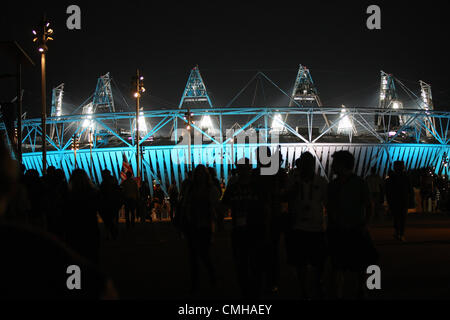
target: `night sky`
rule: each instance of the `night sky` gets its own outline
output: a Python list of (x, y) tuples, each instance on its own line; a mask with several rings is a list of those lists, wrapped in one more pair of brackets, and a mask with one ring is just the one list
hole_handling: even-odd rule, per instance
[[(448, 34), (450, 30), (448, 22), (450, 13), (443, 2), (434, 2), (392, 1), (388, 4), (364, 1), (306, 1), (284, 2), (278, 1), (246, 3), (189, 1), (182, 3), (163, 1), (117, 1), (37, 2), (2, 1), (0, 15), (1, 40), (17, 40), (36, 62), (36, 67), (25, 69), (24, 89), (24, 109), (31, 115), (38, 115), (40, 107), (40, 78), (39, 57), (33, 45), (31, 30), (37, 26), (44, 10), (55, 31), (55, 40), (49, 44), (47, 81), (49, 106), (51, 101), (51, 88), (64, 81), (65, 85), (64, 101), (67, 108), (79, 105), (94, 91), (97, 77), (110, 71), (118, 88), (114, 93), (118, 107), (127, 110), (119, 92), (123, 94), (131, 106), (130, 80), (137, 67), (143, 71), (148, 92), (143, 98), (144, 109), (168, 108), (177, 106), (191, 68), (198, 64), (215, 106), (225, 106), (257, 71), (262, 71), (283, 89), (290, 92), (300, 63), (310, 68), (324, 105), (335, 106), (343, 104), (353, 107), (377, 106), (380, 70), (392, 73), (418, 94), (420, 79), (432, 84), (435, 108), (442, 110), (450, 109), (450, 95)], [(366, 7), (371, 4), (379, 4), (382, 12), (382, 30), (369, 31), (366, 27)], [(66, 7), (75, 3), (81, 7), (81, 31), (66, 29)], [(2, 80), (1, 85), (7, 89), (7, 84)], [(3, 90), (2, 99), (8, 97)]]

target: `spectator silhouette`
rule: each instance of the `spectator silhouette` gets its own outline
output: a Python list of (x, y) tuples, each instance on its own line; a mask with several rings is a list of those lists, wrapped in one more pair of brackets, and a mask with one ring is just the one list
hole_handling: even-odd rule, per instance
[(386, 182), (387, 197), (389, 208), (394, 219), (395, 238), (401, 241), (405, 241), (405, 236), (404, 238), (407, 211), (409, 207), (414, 207), (414, 192), (410, 181), (404, 170), (404, 165), (403, 161), (394, 161), (394, 172), (389, 177)]
[(177, 213), (176, 214), (178, 203), (179, 194), (177, 186), (174, 179), (172, 182), (170, 186), (169, 187), (168, 191), (170, 206), (170, 216), (171, 222), (175, 223), (174, 222), (174, 217)]
[(421, 188), (420, 186), (422, 203), (423, 212), (426, 213), (432, 212), (432, 203), (434, 187), (434, 182), (433, 177), (429, 168), (423, 168), (422, 170), (421, 181)]
[[(262, 215), (262, 220), (266, 227), (267, 231), (267, 264), (264, 265), (264, 271), (266, 279), (263, 289), (267, 293), (278, 295), (280, 279), (280, 244), (281, 234), (283, 230), (284, 213), (285, 192), (287, 188), (287, 175), (285, 171), (281, 166), (283, 159), (280, 151), (273, 155), (269, 147), (259, 147), (256, 151), (257, 168), (253, 171), (262, 201), (267, 212), (267, 216)], [(264, 161), (263, 156), (267, 156), (269, 161)], [(270, 172), (269, 168), (274, 169), (275, 167), (275, 172)]]
[(213, 265), (210, 253), (210, 249), (212, 234), (214, 227), (215, 214), (214, 207), (218, 199), (218, 194), (214, 187), (206, 167), (202, 165), (198, 165), (194, 170), (191, 183), (187, 186), (186, 195), (183, 200), (182, 206), (183, 210), (182, 214), (184, 217), (182, 220), (184, 225), (183, 229), (187, 240), (190, 264), (191, 280), (191, 292), (197, 292), (199, 283), (199, 262), (202, 261), (206, 268), (209, 276), (211, 286), (215, 288), (216, 280), (215, 269)]
[(34, 169), (30, 169), (25, 173), (24, 180), (25, 185), (29, 199), (30, 207), (29, 220), (31, 225), (41, 228), (44, 228), (44, 223), (45, 201), (46, 203), (45, 195), (45, 191), (43, 182), (39, 175), (38, 171)]
[[(110, 280), (105, 277), (95, 266), (75, 253), (62, 242), (42, 230), (16, 223), (7, 223), (2, 219), (9, 201), (13, 198), (17, 189), (17, 168), (9, 156), (9, 152), (0, 137), (0, 255), (2, 259), (0, 266), (0, 299), (16, 300), (31, 299), (82, 299), (117, 298), (117, 294)], [(81, 284), (81, 290), (69, 290), (66, 285), (68, 276), (66, 268), (71, 265), (79, 266), (82, 271)]]
[(160, 184), (156, 184), (154, 191), (153, 200), (153, 206), (155, 209), (156, 214), (156, 218), (159, 220), (161, 220), (162, 216), (162, 207), (164, 203), (165, 196)]
[(111, 174), (109, 170), (104, 170), (101, 172), (102, 176), (102, 183), (100, 184), (99, 201), (99, 213), (104, 223), (104, 226), (106, 231), (107, 239), (111, 238), (115, 240), (118, 236), (118, 214), (119, 210), (122, 205), (121, 192), (120, 188), (114, 178)]
[(139, 196), (137, 210), (139, 218), (141, 223), (145, 223), (149, 212), (149, 208), (148, 204), (150, 195), (150, 191), (149, 186), (147, 181), (143, 180), (142, 181), (141, 188), (140, 186), (139, 190), (140, 195)]
[(77, 252), (82, 256), (94, 263), (98, 263), (100, 239), (97, 214), (99, 207), (99, 198), (98, 193), (85, 171), (81, 169), (75, 169), (72, 173), (69, 183), (68, 199), (65, 210), (67, 215), (66, 224), (67, 228), (66, 233), (66, 239), (68, 244)]
[(329, 183), (327, 194), (328, 198), (327, 204), (328, 224), (327, 234), (333, 268), (334, 296), (339, 298), (346, 297), (354, 298), (363, 297), (364, 289), (364, 279), (367, 266), (375, 264), (377, 259), (377, 254), (367, 229), (367, 223), (372, 214), (372, 207), (368, 187), (364, 180), (353, 173), (354, 161), (353, 155), (347, 151), (338, 151), (333, 154), (332, 170), (336, 174), (336, 178)]
[(49, 167), (47, 173), (45, 181), (46, 185), (46, 196), (47, 200), (46, 207), (46, 215), (47, 231), (57, 236), (61, 239), (65, 238), (64, 229), (64, 209), (68, 194), (68, 185), (63, 171), (54, 167)]
[[(218, 199), (219, 201), (222, 196), (222, 190), (220, 182), (217, 177), (217, 173), (215, 169), (212, 167), (207, 167), (214, 188), (218, 189), (217, 190), (218, 195), (219, 195)], [(220, 202), (218, 202), (215, 207), (215, 211), (217, 216), (217, 227), (218, 231), (223, 231), (224, 229), (224, 210)]]
[[(325, 223), (324, 214), (325, 204), (327, 197), (327, 181), (322, 177), (316, 174), (315, 169), (315, 159), (312, 154), (308, 152), (304, 152), (296, 162), (297, 166), (296, 172), (292, 175), (288, 190), (289, 208), (289, 220), (290, 230), (287, 234), (286, 239), (287, 244), (288, 262), (296, 268), (300, 286), (301, 298), (322, 298), (322, 292), (321, 280), (327, 255), (325, 236)], [(308, 284), (308, 279), (312, 280), (312, 292), (310, 292)]]
[(125, 206), (125, 211), (126, 225), (128, 229), (135, 226), (136, 209), (137, 205), (138, 193), (138, 186), (136, 182), (132, 177), (132, 173), (129, 171), (127, 171), (126, 176), (127, 178), (121, 184), (123, 195)]
[(254, 210), (260, 206), (260, 199), (254, 184), (254, 180), (251, 173), (251, 167), (247, 158), (239, 159), (236, 170), (236, 177), (228, 185), (222, 198), (222, 202), (225, 207), (231, 209), (232, 225), (232, 231), (231, 235), (233, 256), (236, 268), (237, 279), (242, 295), (246, 298), (251, 297), (254, 292), (252, 292), (253, 286), (252, 279), (260, 261), (254, 251), (258, 246), (255, 229), (254, 220), (255, 214)]
[(383, 210), (382, 206), (384, 202), (384, 190), (385, 188), (383, 179), (377, 174), (377, 169), (375, 166), (371, 168), (371, 172), (369, 176), (367, 176), (366, 180), (369, 190), (371, 200), (374, 206), (374, 218), (380, 219), (383, 215), (382, 210)]

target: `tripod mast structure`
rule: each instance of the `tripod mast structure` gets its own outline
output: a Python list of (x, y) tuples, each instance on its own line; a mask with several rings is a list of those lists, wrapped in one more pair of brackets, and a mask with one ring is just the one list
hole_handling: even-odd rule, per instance
[[(291, 96), (289, 107), (296, 106), (303, 107), (303, 102), (310, 104), (314, 104), (315, 103), (318, 107), (322, 107), (322, 103), (316, 86), (313, 80), (309, 69), (306, 67), (300, 64)], [(326, 123), (327, 127), (331, 127), (329, 121), (326, 115), (322, 114)]]
[(421, 103), (422, 109), (426, 110), (425, 111), (426, 116), (427, 115), (424, 120), (426, 126), (429, 130), (426, 131), (426, 136), (430, 137), (434, 131), (436, 126), (435, 123), (435, 119), (429, 117), (429, 112), (427, 111), (433, 111), (434, 108), (433, 104), (432, 97), (431, 85), (428, 84), (421, 80), (418, 82), (420, 83), (421, 91)]

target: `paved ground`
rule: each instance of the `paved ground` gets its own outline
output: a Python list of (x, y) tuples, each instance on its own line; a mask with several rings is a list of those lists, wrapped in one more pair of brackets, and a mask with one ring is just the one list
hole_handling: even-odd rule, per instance
[[(442, 215), (436, 216), (410, 215), (408, 219), (407, 242), (401, 243), (393, 239), (393, 231), (389, 218), (370, 227), (370, 231), (381, 256), (382, 290), (369, 293), (369, 299), (450, 299), (450, 217)], [(101, 268), (111, 276), (115, 283), (121, 298), (160, 299), (182, 299), (189, 298), (189, 275), (186, 245), (185, 240), (180, 238), (173, 226), (167, 222), (139, 225), (132, 230), (126, 230), (121, 223), (121, 238), (115, 241), (103, 240), (101, 252)], [(212, 252), (219, 278), (217, 290), (209, 290), (207, 283), (202, 284), (201, 297), (216, 299), (230, 299), (239, 298), (239, 292), (235, 279), (229, 236), (230, 223), (226, 222), (226, 232), (215, 234)], [(292, 269), (285, 262), (284, 250), (282, 250), (281, 265), (282, 276), (279, 299), (292, 299), (297, 297), (296, 279)]]

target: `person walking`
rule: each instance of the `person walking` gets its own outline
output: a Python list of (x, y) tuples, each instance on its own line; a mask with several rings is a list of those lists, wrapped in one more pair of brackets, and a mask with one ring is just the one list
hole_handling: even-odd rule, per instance
[[(322, 287), (321, 282), (327, 253), (325, 233), (325, 220), (324, 213), (327, 196), (327, 181), (322, 177), (316, 174), (315, 169), (315, 158), (310, 152), (304, 152), (297, 161), (296, 173), (291, 178), (290, 186), (288, 190), (290, 230), (287, 232), (288, 262), (296, 268), (300, 286), (300, 293), (302, 298), (322, 298)], [(311, 278), (313, 284), (310, 291), (308, 283)]]
[(338, 151), (333, 154), (332, 170), (336, 177), (328, 185), (326, 206), (328, 219), (327, 235), (333, 270), (333, 291), (332, 296), (339, 298), (363, 298), (366, 272), (368, 265), (377, 264), (378, 254), (373, 244), (367, 228), (367, 224), (371, 217), (373, 208), (370, 198), (369, 189), (365, 181), (353, 173), (354, 163), (354, 156), (349, 151)]
[(126, 225), (128, 229), (135, 226), (135, 221), (137, 204), (138, 194), (138, 186), (136, 181), (132, 177), (132, 173), (129, 171), (127, 171), (126, 175), (127, 179), (123, 181), (121, 185), (125, 204), (125, 211)]
[(373, 218), (379, 220), (384, 216), (382, 212), (383, 211), (384, 195), (384, 190), (385, 188), (383, 179), (377, 174), (377, 169), (375, 166), (371, 168), (371, 172), (369, 176), (367, 176), (366, 180), (369, 190), (371, 200), (374, 206), (374, 214)]
[(190, 264), (191, 282), (191, 292), (196, 293), (198, 289), (200, 280), (199, 275), (200, 262), (202, 262), (206, 268), (209, 276), (211, 287), (216, 287), (216, 277), (215, 270), (210, 253), (210, 249), (215, 220), (215, 206), (218, 200), (219, 196), (214, 187), (207, 169), (204, 165), (198, 165), (194, 170), (192, 180), (186, 191), (186, 196), (182, 205), (184, 218), (182, 220), (184, 225), (183, 228), (187, 241)]
[(66, 215), (66, 240), (70, 247), (87, 259), (96, 264), (98, 263), (99, 256), (100, 236), (97, 213), (99, 208), (99, 196), (98, 192), (92, 183), (85, 171), (81, 169), (75, 169), (70, 177), (68, 191), (68, 199), (65, 210)]
[(240, 160), (236, 166), (236, 177), (227, 187), (223, 196), (222, 201), (223, 206), (231, 209), (232, 224), (231, 241), (233, 256), (235, 264), (238, 284), (244, 298), (250, 298), (259, 296), (258, 290), (261, 286), (262, 276), (260, 271), (261, 267), (261, 254), (258, 250), (263, 242), (260, 236), (261, 232), (260, 221), (256, 218), (260, 212), (255, 212), (260, 208), (263, 203), (257, 191), (254, 178), (251, 173), (251, 167), (249, 163), (249, 159), (245, 158)]
[(107, 239), (111, 238), (113, 240), (117, 239), (118, 235), (118, 214), (119, 210), (122, 205), (121, 196), (121, 192), (119, 187), (117, 183), (111, 174), (109, 170), (104, 170), (101, 172), (102, 176), (102, 181), (100, 185), (100, 204), (99, 213), (103, 221), (105, 226)]
[(387, 199), (390, 210), (394, 220), (395, 238), (401, 241), (405, 241), (405, 235), (404, 237), (407, 212), (409, 207), (414, 207), (414, 192), (409, 178), (404, 171), (404, 161), (396, 161), (394, 164), (394, 173), (386, 180)]

